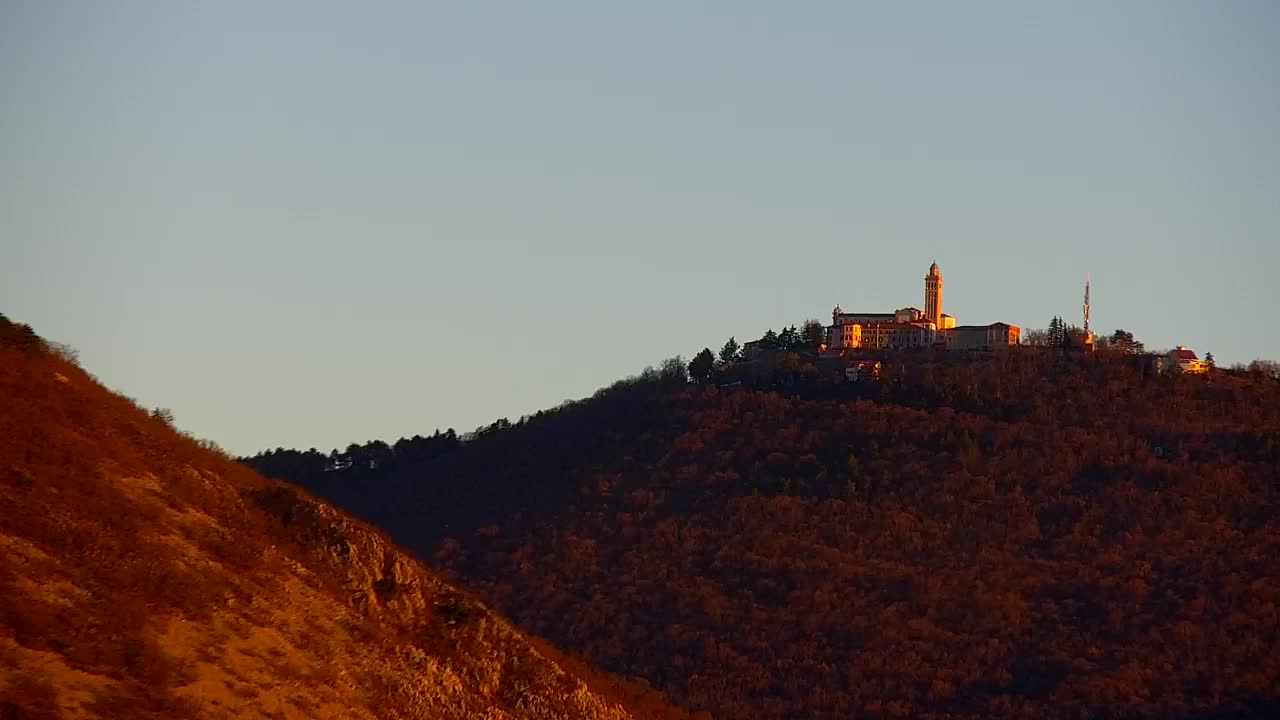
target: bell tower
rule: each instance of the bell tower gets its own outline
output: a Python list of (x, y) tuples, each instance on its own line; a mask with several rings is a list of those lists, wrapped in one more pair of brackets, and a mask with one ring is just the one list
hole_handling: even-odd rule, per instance
[(925, 296), (924, 315), (940, 327), (942, 323), (942, 291), (943, 279), (935, 260), (931, 266), (925, 280)]

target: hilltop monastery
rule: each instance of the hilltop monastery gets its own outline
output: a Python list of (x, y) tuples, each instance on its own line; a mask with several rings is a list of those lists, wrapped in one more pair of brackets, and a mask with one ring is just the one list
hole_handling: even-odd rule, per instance
[(924, 311), (910, 306), (893, 312), (847, 313), (838, 306), (832, 312), (832, 325), (827, 328), (828, 351), (840, 351), (857, 348), (880, 349), (903, 349), (936, 346), (943, 346), (949, 350), (991, 350), (1001, 346), (1017, 345), (1020, 339), (1020, 327), (1000, 322), (987, 325), (957, 325), (954, 317), (942, 312), (943, 278), (935, 261), (925, 277)]

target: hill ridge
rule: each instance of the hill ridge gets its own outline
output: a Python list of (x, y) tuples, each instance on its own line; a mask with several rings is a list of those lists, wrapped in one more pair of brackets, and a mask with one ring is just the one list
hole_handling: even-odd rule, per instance
[[(374, 528), (297, 488), (261, 477), (211, 447), (177, 435), (164, 413), (147, 413), (53, 352), (30, 328), (0, 320), (0, 500), (0, 694), (0, 716), (7, 718), (231, 718), (518, 718), (620, 720), (638, 716), (623, 706), (606, 676), (584, 678), (567, 670), (541, 641), (531, 640), (473, 596), (449, 584)], [(648, 696), (638, 699), (657, 710), (647, 717), (685, 717)]]
[(433, 461), (320, 474), (317, 491), (384, 528), (529, 627), (611, 671), (644, 677), (680, 702), (734, 718), (1162, 716), (1180, 718), (1269, 717), (1280, 707), (1276, 620), (1280, 613), (1280, 383), (1258, 374), (1221, 372), (1199, 377), (1147, 374), (1133, 358), (1015, 351), (941, 362), (927, 353), (892, 357), (874, 382), (766, 390), (635, 383), (489, 433)]

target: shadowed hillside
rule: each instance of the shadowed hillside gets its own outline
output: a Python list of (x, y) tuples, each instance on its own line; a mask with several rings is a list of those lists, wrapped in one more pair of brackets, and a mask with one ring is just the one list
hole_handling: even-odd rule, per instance
[(498, 423), (466, 441), (439, 441), (429, 458), (327, 459), (319, 453), (273, 452), (248, 461), (271, 472), (293, 476), (378, 523), (400, 540), (435, 560), (520, 622), (609, 670), (646, 678), (681, 702), (733, 718), (956, 717), (1275, 717), (1280, 709), (1280, 476), (1280, 384), (1263, 375), (1156, 376), (1134, 357), (1070, 355), (1022, 349), (963, 360), (926, 354), (887, 358), (880, 379), (857, 384), (809, 383), (779, 391), (685, 386), (651, 377), (516, 423)]
[[(572, 718), (685, 717), (642, 688), (593, 672), (542, 643), (525, 637), (470, 596), (441, 580), (374, 530), (293, 488), (261, 477), (211, 447), (175, 433), (165, 412), (148, 414), (126, 399), (110, 393), (25, 327), (0, 318), (0, 705), (3, 720), (69, 718)], [(634, 716), (616, 701), (645, 712)]]

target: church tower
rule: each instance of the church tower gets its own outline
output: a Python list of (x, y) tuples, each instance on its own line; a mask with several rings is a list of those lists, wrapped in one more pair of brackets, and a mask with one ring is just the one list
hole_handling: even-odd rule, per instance
[(924, 313), (927, 318), (932, 321), (940, 328), (942, 327), (942, 279), (936, 260), (931, 266), (925, 280), (925, 298)]

